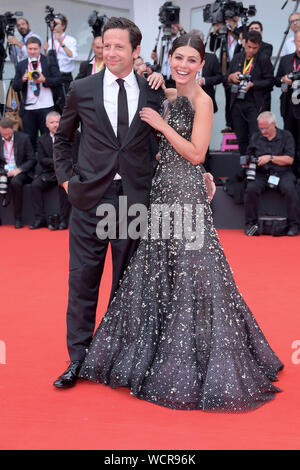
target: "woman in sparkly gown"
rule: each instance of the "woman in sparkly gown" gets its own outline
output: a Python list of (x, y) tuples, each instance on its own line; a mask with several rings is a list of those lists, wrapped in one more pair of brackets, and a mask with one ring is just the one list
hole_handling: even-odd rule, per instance
[[(252, 410), (272, 399), (280, 390), (272, 384), (283, 365), (272, 350), (245, 302), (238, 291), (214, 227), (208, 196), (200, 164), (204, 159), (209, 142), (213, 118), (212, 101), (195, 82), (195, 75), (203, 67), (204, 47), (199, 37), (194, 35), (185, 35), (175, 41), (170, 58), (172, 75), (176, 82), (177, 96), (166, 102), (163, 116), (148, 108), (141, 110), (141, 118), (156, 129), (160, 135), (160, 162), (153, 181), (147, 236), (143, 238), (124, 275), (118, 290), (96, 332), (81, 369), (79, 377), (115, 387), (128, 387), (134, 396), (165, 407), (184, 410), (198, 409), (221, 412), (239, 412)], [(153, 236), (150, 223), (157, 206), (184, 208), (182, 213), (190, 223), (183, 227), (183, 236), (176, 233), (175, 211), (170, 219), (170, 237)]]

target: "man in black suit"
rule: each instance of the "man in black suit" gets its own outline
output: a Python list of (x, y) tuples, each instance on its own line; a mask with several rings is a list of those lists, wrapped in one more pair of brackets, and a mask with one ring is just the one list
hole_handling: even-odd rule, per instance
[(295, 158), (293, 166), (293, 169), (298, 177), (300, 177), (300, 117), (299, 86), (299, 80), (296, 74), (293, 79), (288, 76), (292, 73), (299, 74), (300, 68), (300, 31), (295, 33), (294, 41), (296, 46), (296, 52), (282, 57), (280, 61), (275, 81), (276, 86), (282, 87), (282, 93), (280, 98), (281, 102), (280, 110), (284, 121), (284, 129), (289, 130), (292, 134), (295, 140), (296, 146)]
[(75, 80), (80, 79), (101, 71), (104, 66), (103, 57), (103, 41), (101, 36), (96, 36), (93, 41), (92, 48), (94, 53), (94, 57), (90, 60), (81, 62), (79, 72), (75, 79)]
[[(44, 213), (43, 204), (43, 192), (48, 189), (58, 184), (54, 170), (53, 151), (53, 146), (60, 119), (60, 114), (52, 110), (46, 117), (46, 126), (49, 131), (38, 138), (37, 151), (38, 162), (41, 169), (39, 176), (35, 178), (31, 185), (31, 191), (33, 210), (35, 219), (33, 224), (30, 227), (30, 229), (36, 229), (48, 226), (48, 229), (55, 230), (56, 226), (50, 223), (48, 224)], [(70, 204), (65, 191), (59, 184), (58, 189), (60, 209), (60, 219), (58, 227), (61, 230), (67, 229), (68, 225), (70, 210)]]
[[(245, 41), (244, 50), (234, 56), (228, 69), (227, 78), (228, 83), (231, 87), (231, 112), (235, 131), (238, 140), (240, 153), (245, 154), (248, 146), (250, 137), (258, 130), (257, 125), (257, 117), (259, 113), (266, 110), (265, 93), (272, 89), (274, 82), (273, 67), (270, 59), (262, 54), (258, 53), (261, 42), (261, 36), (259, 32), (255, 31), (249, 31)], [(240, 74), (250, 74), (251, 80), (247, 82), (241, 83)], [(240, 85), (244, 85), (242, 90)]]
[[(136, 203), (148, 205), (153, 171), (149, 150), (149, 138), (152, 128), (140, 119), (139, 112), (145, 106), (159, 110), (163, 94), (161, 90), (152, 89), (144, 78), (133, 72), (133, 61), (140, 53), (141, 32), (134, 23), (124, 18), (111, 18), (104, 26), (103, 36), (105, 69), (98, 73), (72, 83), (68, 95), (66, 104), (56, 136), (54, 147), (54, 156), (55, 168), (58, 181), (67, 191), (72, 207), (70, 226), (69, 300), (67, 314), (67, 343), (72, 365), (53, 383), (57, 388), (66, 388), (74, 385), (82, 362), (94, 331), (99, 288), (109, 241), (111, 245), (113, 266), (113, 280), (111, 298), (128, 263), (139, 242), (119, 233), (116, 237), (101, 239), (97, 237), (96, 228), (99, 222), (98, 209), (103, 204), (109, 204), (119, 215), (119, 196), (127, 196), (127, 208)], [(82, 131), (75, 174), (72, 176), (72, 163), (70, 153), (73, 139), (80, 122)], [(120, 229), (121, 220), (116, 220), (116, 231)]]
[(58, 67), (53, 64), (49, 64), (46, 57), (41, 54), (41, 43), (39, 39), (35, 37), (30, 37), (26, 43), (28, 58), (18, 63), (13, 83), (14, 90), (21, 93), (20, 116), (23, 121), (24, 131), (29, 134), (34, 150), (36, 150), (38, 131), (42, 134), (47, 131), (45, 120), (46, 116), (54, 107), (52, 88), (56, 88), (61, 82), (61, 76)]
[(5, 170), (8, 178), (9, 184), (8, 188), (11, 192), (14, 206), (15, 228), (23, 228), (22, 217), (23, 193), (23, 186), (27, 183), (31, 183), (34, 173), (34, 169), (36, 162), (32, 146), (28, 135), (22, 132), (13, 130), (14, 125), (13, 121), (8, 118), (4, 118), (0, 120), (0, 133), (1, 137), (0, 142), (0, 165), (1, 169)]

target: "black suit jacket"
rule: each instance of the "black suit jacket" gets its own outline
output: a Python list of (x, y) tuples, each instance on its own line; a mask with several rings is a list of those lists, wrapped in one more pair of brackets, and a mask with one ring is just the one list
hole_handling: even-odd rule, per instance
[(262, 42), (259, 49), (259, 53), (263, 54), (271, 59), (273, 51), (273, 45), (262, 41)]
[(92, 74), (93, 63), (92, 65), (90, 62), (90, 61), (85, 61), (81, 62), (78, 75), (76, 76), (75, 80), (79, 79), (84, 78)]
[[(20, 131), (14, 131), (14, 154), (16, 165), (19, 168), (30, 177), (33, 178), (34, 174), (34, 170), (36, 163), (36, 161), (30, 139), (28, 135)], [(3, 142), (1, 137), (0, 140), (0, 167), (3, 168), (6, 163), (4, 156)]]
[(214, 107), (214, 112), (217, 112), (218, 108), (215, 98), (215, 86), (223, 81), (221, 66), (215, 54), (205, 52), (205, 64), (202, 70), (202, 75), (205, 80), (205, 84), (202, 89), (212, 98)]
[[(37, 145), (37, 154), (38, 162), (40, 167), (39, 176), (44, 175), (47, 179), (52, 181), (56, 179), (54, 167), (53, 150), (53, 143), (52, 138), (49, 131), (38, 138)], [(80, 138), (80, 133), (81, 132), (77, 131), (72, 148), (72, 153), (71, 157), (74, 165), (77, 161)]]
[[(257, 53), (254, 58), (253, 65), (251, 71), (251, 80), (254, 86), (252, 87), (250, 91), (253, 95), (256, 108), (258, 113), (266, 110), (266, 105), (265, 96), (272, 90), (274, 83), (274, 70), (270, 58), (261, 53)], [(243, 51), (234, 56), (231, 62), (226, 76), (228, 81), (228, 76), (232, 73), (239, 71), (242, 72), (245, 58), (245, 52)], [(232, 93), (231, 98), (231, 106), (234, 104), (236, 96)]]
[[(65, 107), (56, 136), (54, 147), (54, 154), (55, 170), (59, 184), (69, 180), (69, 200), (76, 207), (83, 210), (87, 210), (97, 205), (117, 172), (121, 175), (124, 195), (128, 196), (128, 204), (139, 203), (148, 204), (152, 177), (152, 167), (149, 149), (149, 138), (152, 131), (151, 127), (140, 119), (139, 112), (144, 106), (159, 110), (163, 96), (162, 90), (152, 90), (145, 79), (136, 74), (136, 78), (140, 89), (138, 108), (124, 141), (120, 144), (116, 137), (104, 107), (103, 98), (103, 85), (104, 69), (101, 72), (73, 82), (70, 87)], [(76, 174), (72, 176), (72, 162), (70, 156), (70, 148), (80, 122), (82, 130), (76, 168)]]
[[(28, 82), (23, 82), (22, 78), (24, 74), (28, 68), (28, 59), (25, 59), (17, 64), (16, 73), (13, 82), (13, 89), (21, 94), (20, 112), (19, 113), (21, 117), (24, 115), (24, 107), (26, 102), (27, 96), (27, 90)], [(43, 87), (54, 89), (61, 84), (61, 75), (58, 66), (52, 61), (48, 61), (44, 55), (41, 55), (41, 66), (42, 72), (46, 79), (45, 83), (43, 83)]]
[[(291, 107), (293, 114), (296, 119), (300, 119), (300, 105), (293, 104), (292, 99), (292, 94), (294, 90), (290, 86), (288, 92), (282, 92), (280, 99), (281, 103), (280, 104), (280, 108), (281, 114), (284, 119), (287, 114), (288, 108)], [(281, 58), (275, 80), (275, 85), (281, 88), (281, 78), (286, 75), (290, 73), (294, 70), (294, 62), (295, 52), (284, 56)]]

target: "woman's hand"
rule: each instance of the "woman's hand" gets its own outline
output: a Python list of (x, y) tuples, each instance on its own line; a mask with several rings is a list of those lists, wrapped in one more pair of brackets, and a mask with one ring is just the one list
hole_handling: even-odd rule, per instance
[(215, 185), (213, 176), (209, 173), (203, 173), (204, 182), (205, 182), (209, 199), (210, 202), (213, 198), (216, 191), (216, 185)]
[(141, 120), (145, 122), (155, 129), (161, 132), (163, 132), (163, 130), (166, 126), (167, 125), (163, 118), (159, 115), (159, 113), (154, 110), (153, 109), (148, 107), (145, 107), (139, 112)]
[(160, 73), (154, 72), (148, 77), (148, 79), (147, 80), (152, 89), (158, 90), (162, 85), (163, 90), (164, 81), (164, 79), (163, 77)]

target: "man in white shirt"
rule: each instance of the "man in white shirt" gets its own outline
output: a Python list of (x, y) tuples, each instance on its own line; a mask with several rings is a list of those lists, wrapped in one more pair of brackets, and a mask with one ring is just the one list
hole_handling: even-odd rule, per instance
[(293, 33), (286, 41), (282, 50), (281, 56), (282, 56), (294, 53), (296, 50), (294, 39), (294, 34), (300, 30), (300, 13), (296, 12), (295, 12), (290, 15), (289, 20), (289, 26)]
[[(52, 89), (61, 84), (61, 77), (58, 68), (48, 64), (46, 57), (41, 54), (41, 43), (39, 39), (35, 37), (30, 37), (27, 41), (26, 45), (28, 58), (18, 63), (16, 70), (16, 74), (13, 83), (13, 88), (15, 91), (22, 92), (23, 99), (20, 108), (20, 116), (23, 121), (24, 131), (29, 134), (34, 149), (36, 149), (36, 143), (39, 130), (42, 135), (47, 129), (45, 124), (46, 116), (53, 109), (54, 105)], [(32, 72), (37, 72), (36, 76)]]
[(15, 46), (16, 50), (17, 60), (19, 62), (27, 58), (28, 57), (27, 52), (26, 45), (26, 41), (31, 37), (38, 37), (42, 44), (42, 39), (36, 34), (31, 31), (30, 25), (27, 19), (23, 18), (18, 18), (16, 25), (18, 31), (22, 38), (19, 40), (14, 36), (8, 36), (7, 40), (10, 45)]
[(62, 78), (62, 82), (64, 89), (66, 95), (70, 84), (73, 79), (72, 73), (75, 67), (75, 61), (78, 56), (77, 42), (75, 38), (65, 33), (67, 26), (67, 18), (61, 14), (56, 14), (55, 17), (55, 24), (53, 40), (53, 45), (52, 42), (52, 38), (49, 39), (48, 44), (48, 48), (46, 52), (52, 49), (56, 51), (58, 63)]

